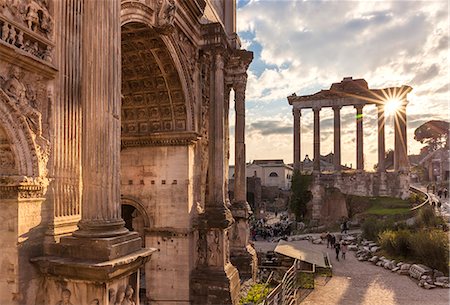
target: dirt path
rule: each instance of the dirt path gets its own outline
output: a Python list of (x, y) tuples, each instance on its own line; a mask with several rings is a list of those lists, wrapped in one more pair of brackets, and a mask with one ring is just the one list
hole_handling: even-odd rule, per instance
[[(307, 248), (328, 252), (333, 266), (333, 276), (325, 286), (317, 285), (313, 292), (301, 303), (307, 305), (422, 305), (449, 305), (449, 289), (436, 289), (428, 290), (420, 288), (415, 281), (406, 276), (402, 276), (367, 262), (361, 262), (357, 261), (352, 251), (348, 252), (346, 260), (336, 261), (334, 250), (327, 249), (325, 245), (314, 245), (307, 241), (298, 241), (298, 243)], [(275, 248), (276, 244), (270, 243), (257, 243), (255, 244), (256, 248), (269, 250)]]

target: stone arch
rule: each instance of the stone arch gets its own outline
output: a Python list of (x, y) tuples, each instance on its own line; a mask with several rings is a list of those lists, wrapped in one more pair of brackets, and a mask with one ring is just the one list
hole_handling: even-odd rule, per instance
[(15, 105), (15, 102), (11, 100), (9, 96), (2, 90), (0, 90), (0, 126), (2, 126), (7, 138), (16, 163), (18, 176), (38, 177), (43, 175), (44, 169), (39, 167), (39, 148), (35, 141), (35, 136), (29, 127), (24, 116), (20, 112)]
[(148, 229), (149, 228), (150, 228), (152, 223), (150, 218), (148, 215), (144, 206), (140, 200), (132, 196), (126, 196), (122, 195), (121, 198), (121, 204), (124, 204), (132, 206), (143, 216), (144, 224), (144, 228)]
[[(142, 8), (135, 10), (133, 15), (122, 7), (122, 93), (123, 97), (122, 110), (122, 134), (126, 137), (140, 137), (152, 134), (159, 133), (191, 131), (195, 131), (194, 112), (194, 94), (191, 89), (192, 81), (188, 76), (193, 73), (187, 72), (185, 60), (181, 60), (180, 53), (181, 47), (177, 45), (177, 40), (172, 36), (176, 34), (164, 35), (159, 33), (150, 20), (145, 17), (148, 13)], [(138, 87), (142, 91), (135, 91)]]

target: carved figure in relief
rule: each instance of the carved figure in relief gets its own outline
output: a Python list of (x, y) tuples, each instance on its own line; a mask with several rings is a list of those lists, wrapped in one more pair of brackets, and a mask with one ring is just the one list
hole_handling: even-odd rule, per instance
[(108, 300), (110, 305), (116, 304), (115, 303), (116, 297), (116, 293), (114, 289), (112, 288), (111, 287), (108, 291)]
[(61, 300), (56, 303), (56, 305), (74, 305), (70, 302), (71, 292), (69, 289), (63, 289), (61, 295)]
[(12, 67), (9, 73), (9, 78), (5, 83), (3, 87), (5, 91), (5, 93), (20, 104), (26, 99), (26, 88), (24, 84), (19, 80), (20, 78), (20, 71), (18, 67)]
[(115, 301), (114, 305), (122, 305), (123, 300), (124, 301), (125, 296), (125, 292), (122, 287), (121, 289), (118, 290)]
[(9, 31), (8, 37), (6, 41), (11, 44), (15, 44), (16, 40), (16, 31), (14, 27), (12, 25)]
[(9, 35), (9, 27), (7, 23), (5, 21), (2, 26), (2, 32), (1, 39), (4, 41), (6, 41)]
[(19, 48), (23, 48), (21, 47), (25, 44), (24, 43), (23, 31), (19, 31), (18, 35), (17, 33), (17, 39), (16, 44)]
[(199, 233), (199, 234), (197, 242), (197, 253), (198, 257), (197, 261), (197, 265), (201, 265), (205, 264), (206, 260), (206, 255), (204, 245), (205, 247), (205, 242), (206, 242), (204, 233), (200, 232)]
[(136, 305), (132, 298), (134, 293), (134, 289), (130, 286), (132, 285), (128, 285), (126, 288), (125, 295), (125, 297), (121, 304), (122, 305)]
[(42, 56), (44, 60), (51, 62), (52, 60), (52, 48), (51, 46), (47, 46), (47, 47), (43, 53), (43, 56)]
[(175, 15), (176, 9), (175, 0), (159, 0), (159, 4), (160, 8), (158, 14), (158, 25), (162, 27), (173, 26)]
[(36, 30), (39, 24), (39, 16), (38, 12), (40, 9), (40, 8), (33, 0), (27, 7), (27, 11), (25, 20), (27, 21), (28, 28), (34, 31)]

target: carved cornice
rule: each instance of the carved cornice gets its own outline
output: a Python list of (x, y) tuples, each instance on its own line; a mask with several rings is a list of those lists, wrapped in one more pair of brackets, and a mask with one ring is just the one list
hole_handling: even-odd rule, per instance
[(0, 199), (40, 199), (44, 197), (45, 189), (43, 186), (39, 185), (0, 185)]
[(229, 49), (229, 43), (228, 38), (221, 24), (219, 23), (210, 23), (202, 25), (202, 44), (203, 48), (210, 49), (220, 50), (224, 51)]
[(146, 136), (134, 137), (122, 137), (121, 145), (123, 149), (129, 147), (136, 147), (159, 146), (186, 146), (195, 144), (200, 138), (199, 134), (194, 132), (171, 132), (169, 133), (157, 133)]

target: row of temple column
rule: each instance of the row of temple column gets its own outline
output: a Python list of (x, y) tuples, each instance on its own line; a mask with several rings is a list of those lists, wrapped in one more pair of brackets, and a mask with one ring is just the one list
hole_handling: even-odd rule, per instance
[[(406, 109), (407, 101), (403, 100), (400, 107), (394, 116), (395, 127), (394, 170), (406, 170), (408, 166), (406, 126)], [(364, 104), (358, 104), (354, 106), (356, 110), (356, 160), (357, 170), (364, 171), (364, 152), (363, 129), (363, 110)], [(385, 121), (384, 104), (377, 104), (378, 122), (378, 162), (377, 171), (382, 172), (386, 171), (385, 158)], [(341, 105), (332, 106), (334, 114), (334, 167), (336, 171), (341, 171), (341, 128), (340, 115)], [(299, 170), (302, 170), (301, 155), (301, 108), (293, 108), (294, 123), (294, 167)], [(313, 144), (314, 150), (313, 171), (320, 172), (320, 113), (321, 107), (313, 107), (314, 119), (314, 137)]]

